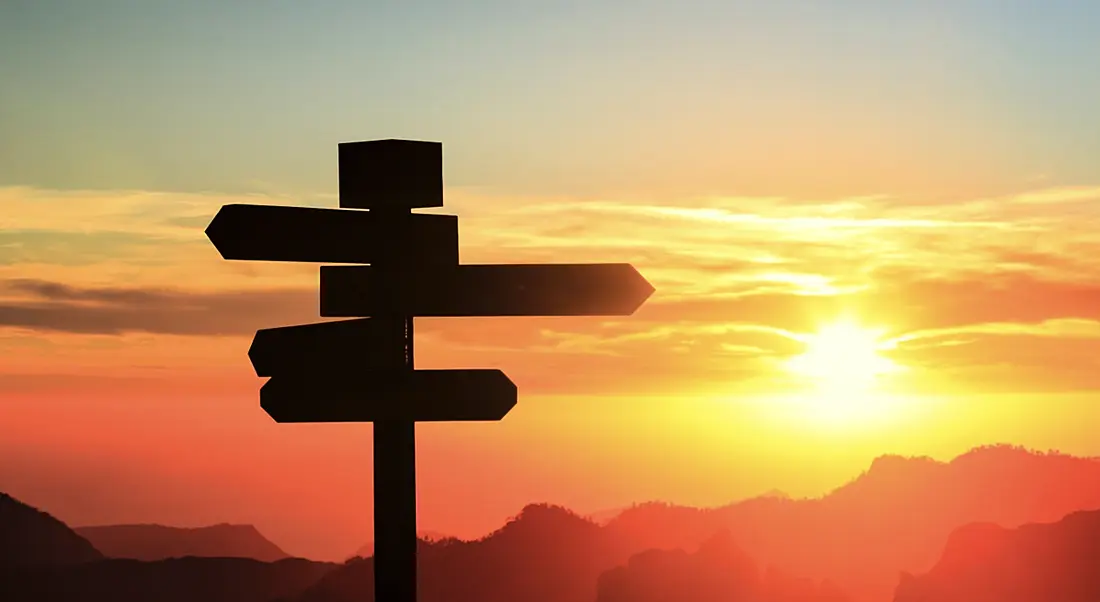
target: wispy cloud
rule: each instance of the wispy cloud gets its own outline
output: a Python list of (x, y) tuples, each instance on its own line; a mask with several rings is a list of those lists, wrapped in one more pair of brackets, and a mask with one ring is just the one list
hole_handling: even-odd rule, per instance
[(1013, 202), (1025, 204), (1061, 204), (1100, 200), (1100, 187), (1094, 186), (1081, 186), (1077, 187), (1060, 187), (1024, 193), (1011, 198)]
[(0, 326), (37, 330), (92, 334), (121, 334), (131, 332), (216, 336), (253, 334), (257, 329), (302, 321), (316, 321), (317, 292), (304, 289), (261, 291), (230, 291), (207, 293), (162, 289), (125, 288), (121, 287), (80, 288), (60, 283), (26, 279), (0, 282)]
[[(892, 339), (896, 343), (903, 344), (915, 341), (931, 340), (930, 345), (959, 345), (975, 341), (974, 335), (1035, 336), (1039, 337), (1100, 339), (1100, 320), (1076, 319), (1050, 319), (1032, 323), (1004, 322), (976, 323), (947, 328), (914, 331)], [(970, 339), (963, 339), (968, 335), (972, 335)]]
[[(509, 354), (568, 364), (579, 370), (598, 365), (608, 380), (636, 378), (641, 371), (669, 378), (704, 379), (710, 374), (764, 369), (763, 359), (799, 353), (806, 334), (841, 315), (854, 315), (870, 326), (885, 328), (912, 365), (942, 366), (936, 358), (955, 357), (959, 366), (995, 365), (1011, 354), (991, 342), (1009, 337), (1095, 345), (1100, 308), (1100, 218), (1092, 203), (1100, 187), (1042, 188), (1005, 196), (941, 203), (879, 195), (821, 200), (774, 197), (711, 197), (699, 199), (589, 200), (565, 198), (507, 198), (449, 189), (447, 206), (432, 213), (459, 213), (463, 262), (631, 262), (658, 288), (651, 300), (629, 319), (579, 318), (421, 320), (422, 353), (443, 365), (448, 357), (510, 362)], [(201, 232), (220, 205), (232, 202), (302, 204), (288, 197), (230, 197), (133, 191), (63, 193), (22, 188), (0, 189), (0, 325), (27, 331), (114, 334), (132, 332), (195, 336), (247, 336), (259, 328), (317, 320), (317, 266), (223, 261)], [(532, 364), (526, 377), (548, 384)]]

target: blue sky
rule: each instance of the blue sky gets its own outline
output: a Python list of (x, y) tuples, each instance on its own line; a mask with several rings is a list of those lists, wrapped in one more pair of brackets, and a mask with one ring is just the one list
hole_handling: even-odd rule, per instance
[(736, 2), (275, 2), (10, 0), (0, 10), (0, 184), (88, 190), (126, 188), (179, 191), (272, 192), (303, 195), (334, 192), (336, 141), (397, 136), (445, 141), (448, 185), (486, 187), (531, 194), (772, 192), (793, 179), (830, 194), (883, 193), (890, 179), (830, 179), (812, 171), (817, 158), (834, 155), (833, 171), (898, 169), (875, 164), (922, 166), (894, 190), (946, 194), (975, 178), (990, 188), (1018, 188), (1023, 173), (1070, 185), (1092, 178), (1100, 146), (1100, 40), (1100, 4), (1086, 0), (869, 2), (865, 0)]

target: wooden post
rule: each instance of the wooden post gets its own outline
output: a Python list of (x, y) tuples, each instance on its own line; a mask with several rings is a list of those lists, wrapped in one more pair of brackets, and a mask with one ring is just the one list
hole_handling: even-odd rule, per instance
[[(417, 525), (415, 421), (375, 421), (373, 428), (374, 538), (375, 602), (417, 602)], [(413, 354), (413, 316), (396, 313), (373, 318), (383, 321), (387, 359), (392, 354), (392, 365), (395, 370), (413, 371), (414, 367)], [(387, 283), (395, 283), (407, 275), (404, 270), (415, 269), (406, 259), (408, 255), (402, 243), (411, 243), (403, 236), (392, 236), (393, 248), (386, 249), (374, 264)], [(411, 208), (371, 209), (390, 232), (402, 233), (408, 226)]]

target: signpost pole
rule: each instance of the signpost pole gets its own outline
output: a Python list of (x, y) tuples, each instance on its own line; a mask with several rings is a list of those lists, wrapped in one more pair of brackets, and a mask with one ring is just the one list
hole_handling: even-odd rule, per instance
[[(417, 558), (415, 421), (374, 421), (373, 428), (374, 539), (375, 602), (417, 602)], [(374, 317), (381, 321), (387, 335), (383, 340), (395, 370), (413, 371), (413, 316), (395, 313)], [(402, 245), (394, 244), (383, 253), (374, 264), (389, 282), (394, 282), (403, 277), (402, 270), (410, 267), (402, 259), (408, 255)], [(379, 215), (381, 224), (392, 223), (395, 228), (401, 228), (412, 210), (406, 209), (372, 209)], [(396, 243), (404, 237), (395, 237)]]

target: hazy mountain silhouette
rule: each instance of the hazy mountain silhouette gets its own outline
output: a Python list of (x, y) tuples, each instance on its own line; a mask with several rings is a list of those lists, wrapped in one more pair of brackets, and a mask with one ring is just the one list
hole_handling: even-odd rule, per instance
[[(557, 506), (531, 504), (502, 528), (476, 541), (445, 540), (421, 543), (420, 601), (583, 602), (620, 600), (638, 591), (660, 601), (659, 592), (676, 592), (686, 602), (717, 587), (735, 601), (738, 591), (755, 591), (763, 602), (829, 600), (839, 592), (815, 587), (813, 581), (832, 580), (855, 601), (889, 601), (898, 588), (900, 571), (925, 572), (933, 568), (953, 532), (961, 526), (983, 521), (1013, 527), (1027, 523), (1051, 522), (1080, 509), (1100, 509), (1100, 461), (1005, 447), (977, 448), (947, 463), (921, 458), (882, 457), (858, 478), (819, 499), (795, 500), (769, 495), (710, 510), (661, 504), (646, 504), (626, 509), (604, 527)], [(373, 599), (373, 559), (356, 559), (342, 565), (293, 560), (270, 564), (249, 559), (190, 558), (156, 562), (101, 560), (74, 566), (12, 569), (0, 575), (0, 600), (115, 600), (265, 600), (264, 595), (296, 602), (335, 602)], [(7, 498), (3, 524), (23, 525), (44, 519), (59, 539), (98, 556), (92, 545), (59, 522)], [(907, 593), (918, 583), (934, 583), (937, 574), (950, 575), (954, 553), (946, 553), (940, 572), (907, 580)], [(4, 528), (5, 545), (20, 559), (19, 543), (33, 537)], [(1068, 558), (1079, 549), (1069, 546), (1057, 565), (1037, 564), (1042, 570), (1075, 567)], [(4, 592), (19, 591), (20, 582), (35, 596), (18, 598)], [(1044, 596), (1028, 602), (1072, 602)], [(776, 567), (760, 575), (748, 566)], [(698, 551), (694, 552), (645, 552), (652, 549)]]
[(586, 519), (599, 525), (603, 525), (612, 520), (626, 510), (626, 508), (613, 508), (589, 513), (584, 515)]
[[(447, 539), (452, 539), (452, 537), (435, 531), (423, 530), (418, 533), (419, 540), (430, 542), (435, 542)], [(374, 555), (374, 542), (370, 541), (358, 549), (349, 559), (358, 558), (368, 558)]]
[(1057, 454), (1036, 453), (1010, 446), (990, 446), (973, 450), (946, 463), (926, 458), (879, 457), (866, 473), (822, 498), (794, 500), (777, 497), (756, 498), (714, 509), (696, 509), (663, 504), (646, 504), (633, 507), (607, 523), (606, 528), (632, 541), (636, 549), (691, 549), (725, 528), (756, 561), (815, 579), (832, 579), (856, 600), (872, 602), (890, 599), (901, 571), (924, 572), (933, 566), (953, 529), (972, 522), (991, 522), (1007, 526), (1057, 520), (1076, 510), (1100, 508), (1100, 461)]
[(182, 558), (149, 562), (125, 559), (107, 559), (86, 539), (58, 519), (0, 493), (0, 600), (7, 602), (146, 602), (154, 600), (158, 602), (270, 602), (293, 599), (339, 565), (298, 559), (286, 559), (273, 563), (243, 558)]
[[(475, 602), (592, 602), (596, 595), (596, 581), (602, 572), (624, 562), (634, 550), (596, 524), (561, 507), (538, 504), (528, 506), (502, 528), (481, 539), (467, 542), (454, 539), (421, 543), (419, 601), (424, 602)], [(298, 602), (357, 602), (373, 600), (373, 560), (359, 558), (329, 574), (302, 596)]]
[(284, 551), (267, 539), (253, 525), (239, 525), (221, 524), (197, 528), (181, 528), (150, 524), (120, 525), (79, 527), (74, 530), (88, 540), (107, 557), (143, 560), (158, 560), (191, 556), (200, 557), (249, 558), (266, 562), (278, 561), (290, 557)]
[(894, 599), (899, 602), (1095, 602), (1100, 599), (1100, 511), (1076, 512), (1055, 523), (1025, 525), (1012, 530), (988, 523), (974, 524), (958, 529), (950, 538), (938, 563), (927, 574), (917, 577), (903, 574)]
[[(424, 602), (499, 602), (521, 600), (528, 602), (699, 602), (718, 599), (757, 602), (847, 602), (835, 586), (822, 586), (775, 571), (759, 574), (754, 563), (733, 542), (727, 532), (710, 539), (692, 556), (680, 551), (650, 551), (636, 554), (632, 544), (606, 529), (561, 507), (531, 504), (499, 530), (479, 540), (468, 542), (451, 539), (420, 542), (420, 601)], [(357, 559), (330, 573), (295, 602), (344, 602), (373, 600), (373, 560)]]
[(13, 567), (55, 565), (69, 565), (103, 559), (103, 555), (86, 539), (76, 533), (66, 525), (52, 516), (23, 503), (4, 493), (0, 493), (0, 567)]
[(205, 558), (190, 557), (149, 562), (125, 559), (108, 559), (66, 567), (43, 567), (0, 573), (0, 599), (9, 602), (268, 602), (292, 599), (339, 565), (298, 559), (289, 559), (269, 563), (243, 558)]
[(728, 531), (723, 531), (703, 543), (695, 553), (689, 554), (681, 550), (650, 550), (632, 556), (626, 565), (606, 572), (599, 577), (597, 602), (846, 602), (850, 600), (831, 582), (816, 583), (807, 579), (795, 578), (773, 569), (762, 572), (756, 563), (736, 543)]

